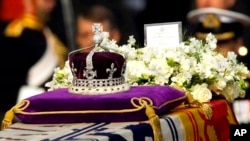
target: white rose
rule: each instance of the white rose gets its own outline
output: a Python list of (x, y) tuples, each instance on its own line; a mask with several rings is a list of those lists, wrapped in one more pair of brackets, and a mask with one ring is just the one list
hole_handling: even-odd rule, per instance
[(217, 81), (214, 83), (214, 87), (215, 86), (217, 90), (223, 90), (226, 86), (227, 84), (225, 83), (227, 83), (225, 79), (221, 77), (218, 77)]
[(224, 97), (225, 97), (227, 101), (231, 102), (235, 99), (239, 97), (240, 93), (240, 88), (239, 84), (235, 83), (231, 84), (229, 84), (223, 89), (222, 93)]
[(194, 85), (196, 86), (192, 87), (192, 89), (191, 93), (194, 99), (201, 103), (205, 102), (209, 102), (212, 98), (212, 94), (210, 90), (207, 88), (207, 84), (203, 84), (201, 85)]

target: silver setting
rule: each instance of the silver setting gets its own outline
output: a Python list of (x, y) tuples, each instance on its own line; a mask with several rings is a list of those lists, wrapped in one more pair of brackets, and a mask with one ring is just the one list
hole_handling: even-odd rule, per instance
[(86, 67), (84, 71), (83, 72), (83, 76), (88, 79), (93, 79), (97, 76), (97, 72), (94, 70), (92, 69), (94, 69), (93, 65), (92, 58), (96, 50), (96, 48), (94, 48), (94, 49), (90, 51), (91, 52), (87, 55), (86, 60)]
[(74, 78), (75, 77), (76, 77), (77, 70), (74, 66), (74, 63), (71, 64), (71, 70)]
[(102, 25), (99, 23), (94, 23), (92, 27), (93, 33), (94, 33), (93, 37), (93, 41), (95, 45), (94, 50), (93, 48), (87, 56), (86, 59), (86, 67), (83, 73), (83, 76), (88, 79), (90, 80), (95, 78), (97, 76), (97, 72), (94, 70), (93, 63), (92, 59), (95, 52), (96, 52), (97, 48), (102, 41), (103, 39), (101, 33), (102, 35), (103, 28), (102, 30)]
[(126, 68), (126, 63), (124, 63), (122, 67), (121, 73), (121, 77), (122, 75), (124, 77), (125, 72)]
[(102, 42), (103, 38), (102, 36), (103, 28), (101, 24), (102, 23), (95, 23), (92, 25), (92, 29), (94, 33), (93, 37), (93, 41), (95, 45), (96, 46), (97, 46)]
[(116, 94), (117, 92), (121, 92), (128, 91), (130, 89), (130, 85), (126, 83), (124, 83), (124, 84), (116, 86), (100, 87), (86, 87), (88, 88), (76, 86), (72, 86), (68, 89), (70, 93), (82, 95), (97, 95), (112, 94)]
[(125, 78), (123, 77), (118, 77), (120, 78), (104, 79), (94, 79), (90, 80), (86, 79), (75, 79), (74, 77), (73, 82), (73, 86), (84, 87), (102, 87), (113, 86), (117, 86), (125, 83)]
[(113, 76), (114, 72), (118, 69), (114, 67), (114, 63), (112, 63), (111, 66), (111, 68), (107, 68), (106, 71), (108, 74), (109, 72), (109, 77), (107, 78), (111, 79), (113, 78)]

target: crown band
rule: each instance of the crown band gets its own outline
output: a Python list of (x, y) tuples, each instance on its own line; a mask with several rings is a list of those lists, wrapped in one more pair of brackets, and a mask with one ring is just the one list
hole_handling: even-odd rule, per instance
[(120, 85), (125, 83), (125, 78), (123, 77), (118, 77), (120, 78), (103, 79), (94, 79), (90, 80), (86, 79), (75, 79), (74, 77), (73, 82), (73, 86), (84, 87), (99, 87), (114, 86)]
[(130, 89), (130, 85), (126, 83), (123, 83), (125, 84), (115, 86), (101, 87), (84, 87), (76, 86), (72, 86), (68, 89), (70, 93), (85, 95), (92, 95), (109, 94), (114, 94), (118, 92), (121, 92), (126, 91)]

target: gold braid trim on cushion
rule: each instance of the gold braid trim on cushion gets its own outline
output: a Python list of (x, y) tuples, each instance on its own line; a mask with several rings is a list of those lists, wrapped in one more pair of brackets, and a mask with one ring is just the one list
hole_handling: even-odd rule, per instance
[[(84, 110), (68, 111), (54, 111), (34, 112), (25, 112), (24, 110), (30, 105), (30, 101), (26, 100), (23, 100), (19, 103), (6, 112), (4, 119), (3, 118), (1, 129), (3, 129), (7, 128), (11, 125), (15, 115), (15, 113), (17, 113), (25, 115), (40, 115), (51, 114), (49, 115), (58, 114), (79, 114), (98, 113), (126, 113), (139, 111), (143, 109), (145, 109), (145, 112), (149, 120), (149, 124), (150, 124), (153, 130), (154, 138), (155, 141), (162, 141), (163, 137), (162, 136), (160, 121), (159, 117), (155, 112), (152, 100), (146, 97), (140, 97), (142, 98), (133, 97), (135, 98), (131, 98), (130, 103), (136, 108), (132, 109), (128, 109), (110, 110), (90, 110), (82, 111)], [(165, 102), (164, 105), (166, 104)]]

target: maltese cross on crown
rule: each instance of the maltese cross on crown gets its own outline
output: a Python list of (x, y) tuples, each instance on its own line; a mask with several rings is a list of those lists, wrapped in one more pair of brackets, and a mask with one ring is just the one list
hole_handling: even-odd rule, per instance
[(93, 41), (95, 45), (96, 46), (102, 42), (103, 38), (102, 36), (103, 28), (101, 24), (102, 23), (94, 23), (92, 26), (93, 33), (94, 33), (93, 37)]

